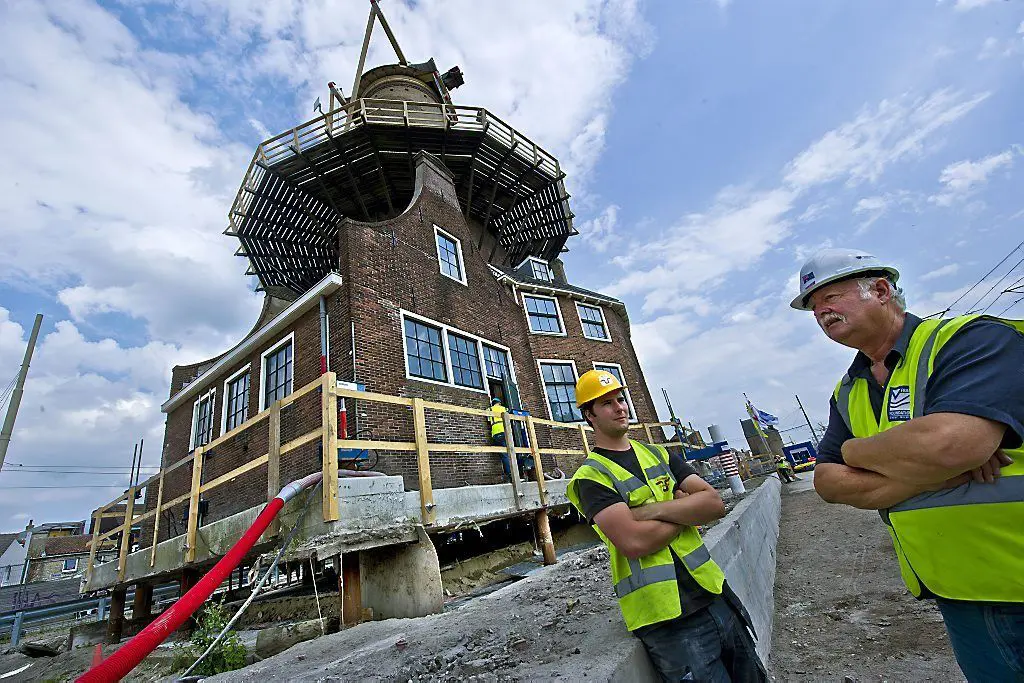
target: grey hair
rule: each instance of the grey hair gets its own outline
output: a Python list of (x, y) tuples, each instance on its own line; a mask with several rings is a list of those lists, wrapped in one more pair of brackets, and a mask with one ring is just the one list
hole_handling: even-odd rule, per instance
[[(891, 295), (891, 300), (901, 312), (906, 310), (906, 301), (904, 291), (888, 276), (883, 278), (888, 284)], [(872, 290), (875, 283), (880, 278), (874, 277), (859, 278), (857, 282), (862, 300), (872, 297)]]

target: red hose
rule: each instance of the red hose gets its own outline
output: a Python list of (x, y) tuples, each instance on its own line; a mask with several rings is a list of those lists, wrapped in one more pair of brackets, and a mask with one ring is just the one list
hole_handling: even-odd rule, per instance
[(180, 626), (206, 601), (243, 559), (287, 501), (301, 490), (320, 481), (321, 474), (317, 473), (286, 486), (263, 510), (252, 525), (221, 560), (190, 590), (144, 629), (128, 641), (103, 662), (90, 669), (77, 679), (77, 683), (119, 681), (125, 676)]

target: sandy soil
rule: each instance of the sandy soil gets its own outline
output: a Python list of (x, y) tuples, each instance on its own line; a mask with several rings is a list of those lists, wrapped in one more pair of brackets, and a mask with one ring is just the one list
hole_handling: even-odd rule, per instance
[(812, 473), (805, 473), (799, 482), (783, 485), (782, 517), (775, 590), (775, 619), (770, 670), (778, 681), (964, 681), (955, 661), (938, 611), (932, 601), (916, 601), (903, 586), (889, 537), (877, 513), (823, 502), (812, 489)]

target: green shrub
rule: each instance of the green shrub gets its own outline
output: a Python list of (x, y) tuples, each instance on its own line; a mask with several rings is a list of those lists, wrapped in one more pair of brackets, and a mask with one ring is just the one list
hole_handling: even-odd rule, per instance
[[(175, 661), (176, 669), (185, 669), (198, 659), (207, 649), (228, 622), (231, 616), (221, 602), (210, 602), (203, 608), (196, 627), (189, 641), (179, 646)], [(246, 653), (245, 648), (234, 631), (228, 631), (211, 653), (191, 672), (196, 675), (212, 675), (241, 668), (245, 665)]]

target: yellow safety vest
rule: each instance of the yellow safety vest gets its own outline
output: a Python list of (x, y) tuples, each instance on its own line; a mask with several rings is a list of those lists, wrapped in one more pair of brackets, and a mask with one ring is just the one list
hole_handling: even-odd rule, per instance
[[(920, 494), (879, 513), (890, 532), (905, 584), (913, 595), (920, 598), (926, 591), (943, 598), (974, 601), (1024, 602), (1024, 448), (1006, 451), (1014, 461), (993, 484), (969, 482), (953, 489)], [(941, 320), (923, 320), (911, 337), (906, 353), (887, 381), (880, 419), (876, 419), (869, 396), (867, 379), (844, 376), (835, 389), (836, 406), (854, 437), (869, 437), (924, 414), (926, 384), (939, 351), (962, 327), (981, 316), (973, 315)], [(1023, 332), (1024, 321), (1000, 320)]]
[(496, 404), (491, 407), (491, 410), (494, 415), (490, 418), (492, 422), (491, 427), (491, 437), (504, 433), (505, 429), (502, 414), (506, 412), (506, 408), (500, 404)]
[[(673, 551), (698, 584), (711, 593), (722, 594), (724, 574), (711, 557), (696, 528), (691, 526), (681, 527), (680, 533), (665, 548), (638, 559), (630, 559), (619, 551), (595, 523), (594, 528), (607, 547), (610, 557), (612, 581), (627, 628), (632, 631), (648, 625), (675, 619), (682, 614), (678, 584), (673, 557)], [(567, 495), (575, 507), (584, 515), (578, 492), (578, 483), (583, 480), (592, 481), (618, 493), (631, 508), (648, 503), (672, 500), (676, 482), (669, 466), (667, 450), (659, 446), (650, 447), (632, 440), (631, 444), (645, 475), (643, 481), (611, 460), (597, 453), (592, 453), (574, 475), (567, 488)]]

